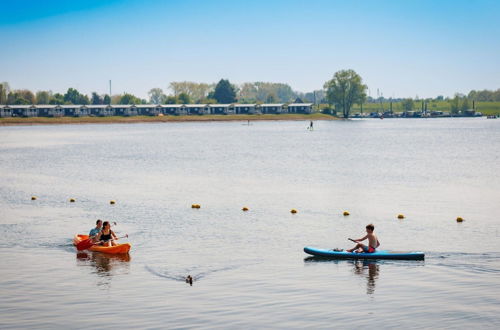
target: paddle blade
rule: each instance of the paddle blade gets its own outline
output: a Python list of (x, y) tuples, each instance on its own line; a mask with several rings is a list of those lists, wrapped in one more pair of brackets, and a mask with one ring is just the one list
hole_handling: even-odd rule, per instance
[(92, 241), (92, 239), (87, 239), (78, 243), (76, 246), (79, 251), (87, 249), (91, 247), (91, 246), (95, 244)]

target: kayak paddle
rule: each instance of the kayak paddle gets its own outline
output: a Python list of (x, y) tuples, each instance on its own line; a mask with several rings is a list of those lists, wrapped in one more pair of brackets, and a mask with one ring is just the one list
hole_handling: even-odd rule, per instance
[(84, 250), (90, 248), (90, 247), (95, 244), (93, 243), (91, 238), (83, 240), (76, 245), (78, 251)]

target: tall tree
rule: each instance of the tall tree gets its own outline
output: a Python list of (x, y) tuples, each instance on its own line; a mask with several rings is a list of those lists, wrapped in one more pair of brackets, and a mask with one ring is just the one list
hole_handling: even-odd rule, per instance
[(348, 118), (351, 108), (355, 104), (362, 104), (366, 98), (366, 92), (367, 86), (362, 83), (362, 78), (353, 70), (342, 70), (335, 73), (333, 79), (325, 83), (324, 87), (327, 91), (327, 99), (329, 103), (334, 105), (341, 110), (344, 118)]
[(150, 103), (155, 104), (160, 104), (164, 102), (166, 98), (166, 97), (164, 94), (162, 89), (158, 88), (152, 88), (148, 93), (150, 101)]
[(64, 99), (65, 103), (73, 104), (78, 105), (82, 105), (89, 104), (89, 100), (87, 96), (83, 94), (80, 94), (77, 90), (73, 88), (69, 88), (65, 94), (64, 95)]
[(102, 97), (95, 92), (92, 92), (91, 99), (90, 101), (92, 105), (99, 105), (104, 104), (103, 99)]
[(188, 104), (192, 101), (190, 101), (190, 96), (186, 93), (183, 92), (179, 94), (177, 98), (179, 103), (182, 104)]
[(467, 98), (464, 98), (462, 101), (462, 103), (460, 109), (462, 112), (463, 113), (467, 110), (471, 109), (470, 108), (469, 102)]
[(63, 94), (58, 93), (56, 93), (52, 95), (49, 100), (49, 104), (56, 105), (60, 105), (65, 103)]
[(10, 87), (8, 83), (7, 82), (4, 82), (0, 83), (0, 104), (6, 104), (7, 102), (7, 96), (10, 92)]
[(414, 103), (412, 98), (407, 98), (402, 101), (402, 106), (404, 111), (409, 111), (413, 110), (414, 106)]
[(35, 104), (35, 96), (31, 91), (27, 90), (15, 90), (8, 93), (7, 98), (7, 104), (21, 105), (34, 104)]
[(49, 101), (51, 96), (51, 92), (45, 91), (38, 91), (36, 94), (36, 103), (39, 104), (49, 104)]
[(133, 95), (128, 93), (124, 93), (120, 98), (119, 102), (117, 103), (126, 105), (133, 104), (141, 104), (141, 99)]
[(213, 96), (213, 98), (217, 100), (217, 102), (225, 104), (236, 102), (236, 91), (234, 87), (230, 84), (229, 80), (221, 79), (217, 84), (214, 91)]
[(449, 100), (450, 106), (450, 111), (452, 115), (454, 114), (458, 114), (459, 110), (459, 104), (460, 98), (458, 94), (455, 94), (455, 96), (453, 99)]
[(111, 97), (107, 94), (105, 94), (103, 98), (103, 104), (110, 105), (111, 103)]

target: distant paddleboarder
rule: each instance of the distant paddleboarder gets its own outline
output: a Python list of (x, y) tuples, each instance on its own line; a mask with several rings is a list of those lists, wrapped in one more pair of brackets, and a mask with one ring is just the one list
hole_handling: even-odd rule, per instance
[(313, 121), (310, 121), (310, 124), (308, 128), (309, 130), (313, 130)]

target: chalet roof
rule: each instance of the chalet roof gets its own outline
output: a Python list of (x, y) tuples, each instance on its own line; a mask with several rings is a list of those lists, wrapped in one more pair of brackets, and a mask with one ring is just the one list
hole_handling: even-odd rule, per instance
[(311, 106), (314, 104), (312, 103), (292, 103), (288, 105), (289, 107), (292, 106)]
[(86, 105), (86, 107), (91, 108), (105, 108), (109, 106), (106, 104), (101, 104), (99, 105)]
[(191, 108), (201, 107), (205, 107), (208, 105), (204, 104), (185, 104), (186, 107)]
[(163, 104), (159, 106), (162, 106), (160, 107), (173, 108), (180, 108), (184, 106), (183, 104)]
[(161, 105), (157, 104), (137, 104), (139, 105), (134, 105), (138, 108), (152, 108), (161, 107)]
[(282, 103), (276, 104), (277, 103), (273, 104), (261, 104), (261, 107), (281, 107), (285, 105)]
[(257, 105), (255, 104), (234, 104), (235, 107), (254, 107)]
[(21, 109), (25, 109), (34, 108), (34, 106), (32, 105), (8, 105), (4, 106), (4, 108)]
[(209, 104), (209, 107), (229, 107), (234, 104)]

